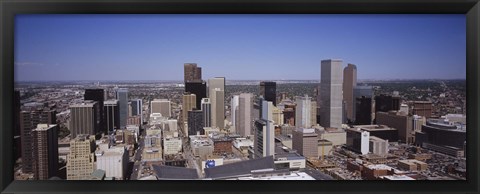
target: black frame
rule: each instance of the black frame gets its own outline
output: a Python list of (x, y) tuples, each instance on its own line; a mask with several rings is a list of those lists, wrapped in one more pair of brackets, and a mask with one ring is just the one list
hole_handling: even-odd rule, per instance
[[(200, 2), (193, 0), (161, 0), (157, 1), (143, 0), (138, 1), (132, 0), (71, 0), (4, 0), (0, 3), (1, 25), (0, 56), (1, 60), (0, 115), (0, 192), (5, 193), (108, 193), (207, 193), (220, 192), (277, 193), (281, 192), (296, 193), (347, 193), (370, 193), (374, 192), (405, 193), (437, 193), (441, 192), (456, 193), (479, 193), (479, 170), (477, 165), (480, 160), (479, 147), (478, 119), (480, 107), (478, 102), (480, 91), (478, 87), (480, 72), (478, 67), (480, 63), (479, 53), (480, 41), (480, 3), (476, 0), (407, 0), (277, 0), (263, 0), (257, 1), (251, 0), (239, 2), (234, 0), (204, 0)], [(371, 13), (380, 14), (387, 13), (392, 14), (396, 13), (415, 14), (422, 13), (435, 14), (466, 14), (467, 30), (467, 119), (469, 131), (467, 137), (467, 181), (403, 181), (399, 182), (375, 181), (290, 181), (284, 182), (268, 181), (264, 182), (248, 181), (159, 181), (155, 182), (143, 181), (104, 181), (100, 183), (96, 181), (13, 181), (12, 139), (13, 127), (12, 123), (14, 79), (14, 15), (26, 13), (51, 14), (86, 14), (100, 13), (104, 14), (157, 13), (198, 13), (218, 14), (237, 13), (258, 14), (256, 13), (280, 14), (349, 13), (354, 14)]]

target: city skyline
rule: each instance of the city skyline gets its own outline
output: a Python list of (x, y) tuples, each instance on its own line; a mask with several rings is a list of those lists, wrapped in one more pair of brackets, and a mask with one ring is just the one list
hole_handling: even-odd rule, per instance
[[(15, 76), (17, 81), (132, 80), (182, 80), (184, 63), (196, 63), (203, 68), (204, 79), (223, 76), (230, 80), (319, 80), (321, 59), (343, 59), (342, 69), (349, 63), (355, 64), (359, 68), (358, 79), (466, 79), (466, 46), (465, 15), (291, 15), (287, 16), (233, 15), (214, 16), (210, 15), (38, 15), (21, 15), (16, 17), (15, 56)], [(326, 25), (340, 30), (324, 30)], [(168, 27), (167, 31), (161, 27)]]

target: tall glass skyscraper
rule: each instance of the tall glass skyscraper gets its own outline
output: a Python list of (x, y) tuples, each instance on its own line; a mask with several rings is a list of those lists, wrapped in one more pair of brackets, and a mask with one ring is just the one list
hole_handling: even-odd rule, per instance
[(128, 115), (128, 89), (126, 88), (118, 88), (116, 92), (116, 98), (119, 102), (119, 108), (120, 124), (120, 128), (125, 128), (126, 126)]

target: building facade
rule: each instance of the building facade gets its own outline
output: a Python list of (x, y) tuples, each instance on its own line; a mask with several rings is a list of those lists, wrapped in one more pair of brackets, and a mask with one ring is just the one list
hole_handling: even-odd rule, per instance
[(124, 128), (127, 124), (126, 124), (128, 116), (128, 89), (124, 88), (118, 88), (116, 92), (116, 98), (119, 102), (119, 110), (120, 128)]
[(354, 103), (353, 90), (356, 85), (357, 87), (357, 69), (356, 65), (350, 64), (349, 64), (344, 68), (343, 75), (343, 100), (345, 101), (346, 105), (346, 118), (352, 122), (354, 121), (353, 117), (355, 112), (353, 110)]
[(58, 126), (54, 124), (55, 125), (45, 124), (38, 124), (37, 128), (32, 131), (33, 139), (34, 153), (33, 151), (34, 167), (34, 176), (35, 180), (47, 180), (52, 177), (57, 175), (59, 165), (58, 149)]
[(343, 95), (342, 91), (343, 83), (342, 64), (342, 60), (337, 60), (332, 59), (328, 60), (321, 60), (321, 69), (320, 98), (321, 102), (320, 109), (320, 125), (324, 127), (331, 127), (341, 129), (343, 114), (342, 116), (343, 108)]

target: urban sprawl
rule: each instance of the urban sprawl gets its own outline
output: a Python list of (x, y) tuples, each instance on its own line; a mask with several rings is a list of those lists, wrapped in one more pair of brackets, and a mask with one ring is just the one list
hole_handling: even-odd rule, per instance
[(17, 82), (15, 92), (14, 167), (16, 180), (249, 180), (466, 180), (466, 80), (357, 80), (357, 65), (349, 64), (344, 68), (342, 60), (321, 60), (321, 71), (320, 80), (305, 81), (299, 80), (258, 81), (254, 80), (228, 80), (224, 77), (214, 77), (202, 81), (202, 68), (193, 63), (184, 63), (184, 81), (94, 81)]

